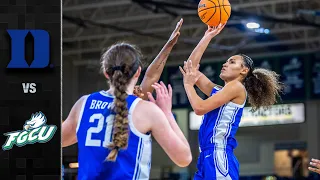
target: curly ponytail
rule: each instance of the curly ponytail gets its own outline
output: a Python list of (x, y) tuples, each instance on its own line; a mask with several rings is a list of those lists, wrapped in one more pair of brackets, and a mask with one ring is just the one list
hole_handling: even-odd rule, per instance
[(119, 149), (126, 149), (128, 144), (129, 131), (128, 110), (126, 98), (129, 96), (126, 91), (127, 87), (140, 65), (140, 52), (135, 48), (131, 45), (126, 43), (120, 43), (110, 47), (102, 56), (102, 68), (109, 76), (109, 80), (110, 84), (114, 89), (114, 93), (113, 110), (115, 114), (115, 118), (113, 122), (113, 134), (112, 143), (106, 147), (112, 149), (106, 159), (106, 160), (111, 161), (115, 161), (117, 157)]
[(257, 110), (261, 107), (267, 108), (277, 102), (277, 97), (280, 97), (280, 92), (282, 92), (284, 85), (279, 80), (279, 76), (276, 72), (261, 68), (254, 68), (253, 62), (251, 58), (245, 55), (241, 54), (240, 55), (244, 61), (244, 65), (249, 68), (249, 71), (247, 75), (244, 80), (244, 85), (248, 93), (248, 101), (252, 108), (253, 112)]

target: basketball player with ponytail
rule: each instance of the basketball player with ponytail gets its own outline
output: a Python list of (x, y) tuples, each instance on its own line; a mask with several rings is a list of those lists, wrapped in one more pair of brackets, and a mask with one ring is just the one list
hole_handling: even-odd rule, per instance
[[(146, 101), (134, 95), (133, 92), (141, 72), (141, 54), (139, 50), (131, 44), (125, 43), (119, 43), (110, 47), (101, 57), (101, 67), (103, 73), (108, 80), (109, 84), (109, 90), (96, 92), (82, 97), (75, 103), (67, 119), (62, 125), (62, 146), (66, 147), (78, 142), (78, 160), (79, 164), (78, 175), (78, 179), (88, 180), (99, 179), (117, 180), (136, 179), (149, 179), (149, 175), (151, 166), (151, 134), (175, 164), (181, 167), (188, 166), (192, 159), (190, 147), (182, 132), (176, 122), (172, 113), (172, 89), (170, 85), (167, 87), (162, 83), (150, 83), (158, 78), (145, 78), (141, 86), (145, 88), (148, 83), (156, 92), (157, 96), (155, 101), (150, 92), (146, 93), (151, 101)], [(157, 68), (149, 67), (148, 71), (152, 72), (159, 73)], [(165, 55), (158, 59), (168, 58)]]
[[(191, 105), (196, 114), (204, 116), (199, 132), (199, 144), (200, 154), (197, 166), (198, 170), (193, 178), (197, 179), (239, 180), (239, 164), (233, 152), (237, 145), (235, 135), (238, 129), (244, 106), (245, 106), (247, 97), (253, 111), (255, 111), (260, 108), (265, 108), (276, 103), (276, 99), (284, 86), (278, 80), (279, 76), (275, 72), (264, 69), (254, 67), (253, 59), (243, 54), (234, 55), (227, 60), (223, 65), (221, 70), (220, 77), (225, 83), (223, 87), (216, 84), (207, 78), (205, 75), (198, 71), (199, 63), (204, 52), (213, 37), (220, 33), (224, 26), (224, 24), (214, 28), (209, 27), (204, 36), (191, 54), (188, 61), (184, 63), (184, 68), (179, 67), (183, 76), (185, 90)], [(199, 98), (194, 88), (194, 84), (204, 93), (210, 98), (204, 99)]]

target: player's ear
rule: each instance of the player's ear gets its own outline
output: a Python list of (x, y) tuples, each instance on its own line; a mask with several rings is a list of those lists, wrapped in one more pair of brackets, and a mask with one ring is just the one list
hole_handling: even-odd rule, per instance
[(109, 79), (110, 78), (109, 75), (105, 72), (103, 72), (106, 78)]
[(242, 68), (242, 69), (240, 73), (241, 75), (245, 75), (248, 74), (249, 70), (249, 68), (246, 67)]
[(139, 78), (139, 77), (141, 73), (141, 67), (140, 65), (136, 72), (134, 76), (134, 78)]

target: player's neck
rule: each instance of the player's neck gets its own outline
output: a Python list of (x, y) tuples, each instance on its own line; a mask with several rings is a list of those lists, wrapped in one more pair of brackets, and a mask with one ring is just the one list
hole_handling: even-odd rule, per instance
[[(130, 83), (127, 87), (126, 93), (129, 95), (132, 95), (133, 94), (133, 90), (135, 85)], [(110, 86), (109, 90), (107, 90), (107, 94), (108, 93), (112, 95), (114, 95), (114, 86)]]
[(238, 81), (242, 83), (243, 83), (243, 78), (239, 76), (240, 77), (238, 77), (234, 79), (228, 80), (224, 80), (225, 85), (233, 81)]

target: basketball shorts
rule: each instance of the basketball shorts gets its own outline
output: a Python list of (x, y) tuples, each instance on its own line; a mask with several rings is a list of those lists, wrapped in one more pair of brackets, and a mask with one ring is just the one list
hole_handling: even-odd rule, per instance
[(198, 169), (196, 173), (195, 172), (194, 180), (238, 180), (239, 178), (239, 163), (236, 158), (231, 148), (225, 148), (227, 149), (221, 148), (208, 147), (206, 148), (201, 148), (200, 152), (200, 156), (198, 158), (197, 169)]

